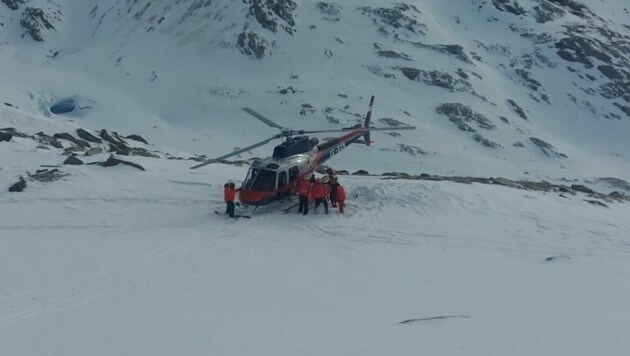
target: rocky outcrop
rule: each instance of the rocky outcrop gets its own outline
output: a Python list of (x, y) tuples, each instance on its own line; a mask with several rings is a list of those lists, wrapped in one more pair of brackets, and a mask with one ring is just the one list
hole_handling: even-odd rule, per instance
[(80, 128), (78, 129), (77, 130), (77, 135), (84, 140), (90, 142), (100, 144), (103, 142), (101, 139), (93, 135), (87, 131), (81, 128)]
[(279, 26), (291, 35), (295, 32), (295, 22), (293, 13), (297, 7), (297, 4), (291, 0), (247, 0), (250, 4), (249, 11), (261, 25), (264, 28), (276, 33)]
[(28, 7), (24, 10), (20, 23), (25, 30), (27, 34), (31, 36), (33, 40), (38, 41), (43, 41), (44, 39), (43, 30), (55, 30), (55, 28), (52, 23), (53, 23), (53, 18), (48, 14), (44, 12), (41, 8)]
[(259, 35), (252, 31), (241, 32), (237, 37), (237, 47), (240, 51), (242, 53), (254, 59), (260, 60), (264, 57), (269, 47), (267, 40)]
[(146, 171), (145, 170), (141, 165), (131, 162), (123, 160), (116, 158), (112, 155), (110, 155), (110, 157), (105, 161), (100, 163), (101, 166), (106, 167), (111, 167), (120, 164), (128, 165), (138, 169), (142, 171)]
[(12, 10), (16, 10), (19, 9), (20, 5), (24, 4), (24, 0), (0, 0), (4, 3)]
[(380, 33), (386, 36), (393, 36), (397, 38), (402, 35), (408, 36), (409, 35), (426, 34), (427, 29), (426, 25), (418, 21), (416, 15), (421, 13), (415, 6), (402, 3), (399, 3), (390, 8), (382, 7), (377, 8), (369, 7), (358, 7), (363, 15), (367, 15), (375, 19), (374, 23), (378, 26)]
[(11, 140), (13, 136), (11, 133), (7, 133), (0, 131), (0, 142), (4, 141), (8, 141), (7, 142)]
[(9, 192), (22, 192), (26, 187), (26, 182), (21, 176), (19, 180), (19, 181), (15, 183), (9, 187)]
[(540, 148), (544, 153), (546, 155), (550, 157), (565, 158), (569, 158), (565, 154), (558, 152), (556, 148), (552, 145), (548, 143), (541, 139), (534, 137), (530, 137), (530, 141)]

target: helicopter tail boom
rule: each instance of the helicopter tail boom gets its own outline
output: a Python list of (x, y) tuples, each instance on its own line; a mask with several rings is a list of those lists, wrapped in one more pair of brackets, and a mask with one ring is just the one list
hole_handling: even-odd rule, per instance
[(374, 102), (374, 96), (372, 96), (370, 102), (364, 123), (364, 127), (367, 129), (363, 135), (366, 145), (369, 146), (373, 143), (372, 142), (370, 138), (370, 129), (369, 131), (373, 104)]

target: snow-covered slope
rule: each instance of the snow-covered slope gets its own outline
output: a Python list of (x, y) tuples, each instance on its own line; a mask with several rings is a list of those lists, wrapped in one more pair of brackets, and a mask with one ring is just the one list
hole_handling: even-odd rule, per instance
[(188, 162), (137, 158), (147, 171), (124, 166), (109, 168), (92, 166), (63, 169), (72, 175), (53, 183), (32, 182), (23, 193), (0, 193), (0, 271), (0, 355), (195, 355), (199, 354), (260, 355), (388, 355), (425, 353), (444, 355), (521, 355), (544, 354), (562, 355), (623, 354), (630, 346), (627, 338), (630, 255), (629, 203), (606, 202), (607, 208), (585, 202), (587, 195), (566, 196), (487, 185), (383, 179), (377, 177), (341, 176), (349, 197), (346, 215), (317, 213), (305, 216), (269, 210), (257, 212), (253, 218), (232, 221), (211, 211), (224, 209), (221, 192), (223, 182), (242, 173), (241, 167), (226, 166), (212, 174), (187, 170)]
[[(375, 117), (418, 126), (418, 130), (397, 136), (377, 135), (374, 150), (353, 150), (339, 157), (338, 164), (349, 170), (398, 171), (469, 175), (503, 175), (511, 178), (540, 177), (551, 179), (562, 177), (628, 176), (630, 114), (628, 82), (628, 11), (623, 1), (580, 3), (572, 1), (462, 1), (455, 6), (438, 1), (409, 3), (375, 1), (297, 2), (289, 0), (261, 1), (112, 1), (16, 1), (17, 10), (3, 9), (3, 43), (0, 52), (3, 80), (0, 96), (30, 117), (50, 116), (51, 101), (75, 96), (88, 108), (67, 116), (51, 116), (56, 120), (74, 119), (77, 126), (142, 134), (151, 143), (195, 154), (215, 155), (272, 135), (274, 130), (254, 121), (239, 108), (249, 106), (290, 128), (337, 128), (356, 123), (365, 112), (369, 95), (376, 95)], [(41, 28), (42, 42), (35, 42), (20, 23), (29, 8), (40, 8), (53, 29)], [(253, 151), (252, 156), (266, 156), (271, 149), (267, 147)], [(13, 110), (4, 108), (2, 117), (11, 116)], [(386, 125), (398, 122), (387, 120), (376, 123)]]

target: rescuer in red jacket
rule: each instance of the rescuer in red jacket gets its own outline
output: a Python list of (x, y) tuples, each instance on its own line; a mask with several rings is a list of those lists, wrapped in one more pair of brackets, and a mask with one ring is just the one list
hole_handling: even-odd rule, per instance
[(343, 214), (344, 213), (345, 201), (346, 196), (344, 187), (343, 186), (338, 184), (337, 186), (336, 195), (336, 200), (339, 208), (339, 212)]
[(328, 208), (327, 197), (329, 193), (327, 188), (322, 181), (318, 178), (312, 188), (312, 195), (315, 201), (314, 212), (320, 204), (324, 205), (325, 214), (328, 214)]
[(308, 210), (309, 196), (311, 193), (311, 185), (309, 181), (304, 176), (298, 184), (298, 188), (299, 206), (298, 212), (304, 215), (308, 214)]
[(241, 189), (235, 189), (235, 185), (230, 179), (224, 186), (224, 200), (227, 205), (226, 212), (229, 216), (229, 217), (233, 218), (235, 217), (234, 213), (235, 205), (234, 201), (236, 196), (236, 193)]

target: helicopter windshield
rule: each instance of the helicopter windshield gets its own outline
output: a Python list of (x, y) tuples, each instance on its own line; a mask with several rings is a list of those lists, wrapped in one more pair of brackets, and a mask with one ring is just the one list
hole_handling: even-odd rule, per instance
[(248, 173), (245, 182), (244, 186), (254, 191), (270, 191), (275, 189), (276, 181), (276, 172), (257, 168), (251, 168)]

